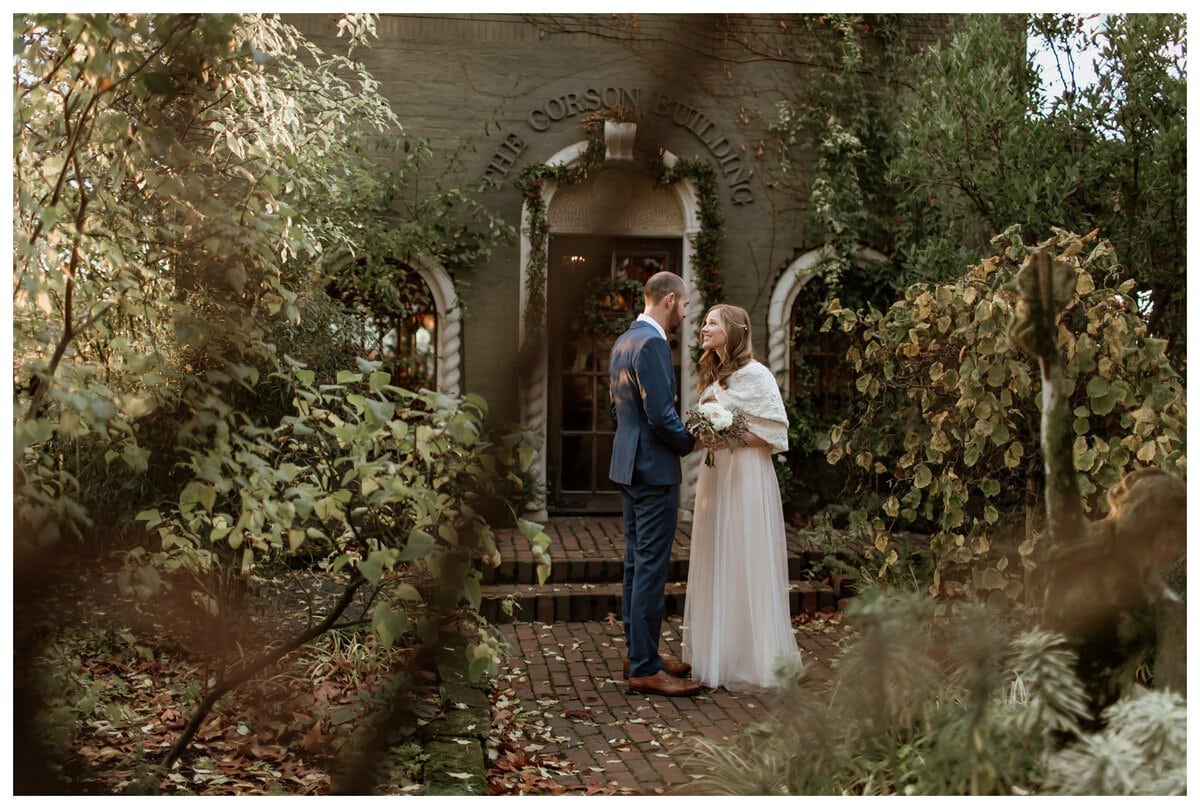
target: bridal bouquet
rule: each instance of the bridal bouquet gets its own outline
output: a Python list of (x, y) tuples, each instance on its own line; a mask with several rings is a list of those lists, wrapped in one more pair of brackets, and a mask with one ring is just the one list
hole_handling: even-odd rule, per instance
[(723, 444), (731, 449), (743, 444), (748, 427), (745, 416), (738, 410), (731, 411), (715, 401), (701, 403), (697, 409), (688, 411), (686, 415), (685, 428), (710, 447), (706, 453), (705, 464), (710, 467), (714, 465), (713, 453), (711, 448), (712, 444)]

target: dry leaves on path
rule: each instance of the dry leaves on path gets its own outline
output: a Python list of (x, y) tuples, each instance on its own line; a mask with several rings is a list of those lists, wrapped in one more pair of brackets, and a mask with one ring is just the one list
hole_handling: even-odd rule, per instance
[[(495, 795), (621, 794), (616, 785), (595, 781), (584, 785), (578, 764), (564, 754), (547, 752), (546, 748), (569, 740), (559, 737), (546, 719), (548, 712), (544, 710), (558, 703), (553, 699), (537, 699), (539, 710), (526, 709), (521, 705), (514, 688), (501, 685), (506, 677), (502, 674), (491, 695), (492, 709), (492, 723), (487, 743), (489, 793)], [(592, 719), (588, 712), (572, 709), (558, 715)]]

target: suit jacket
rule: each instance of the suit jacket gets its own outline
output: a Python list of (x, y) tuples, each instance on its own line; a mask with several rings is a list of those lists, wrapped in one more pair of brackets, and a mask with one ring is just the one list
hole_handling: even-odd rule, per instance
[(608, 478), (619, 484), (678, 485), (681, 481), (680, 456), (688, 454), (695, 447), (695, 439), (686, 431), (675, 408), (675, 378), (668, 344), (648, 322), (636, 321), (615, 341), (610, 358), (610, 395), (617, 426)]

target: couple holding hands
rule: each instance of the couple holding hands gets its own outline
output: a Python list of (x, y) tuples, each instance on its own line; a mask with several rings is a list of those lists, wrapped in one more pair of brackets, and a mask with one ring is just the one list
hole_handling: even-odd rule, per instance
[[(781, 498), (771, 455), (787, 449), (787, 417), (774, 375), (753, 357), (748, 314), (739, 307), (721, 304), (707, 312), (702, 327), (698, 385), (702, 409), (716, 405), (734, 415), (738, 428), (724, 441), (711, 429), (687, 428), (675, 409), (675, 380), (667, 334), (683, 322), (689, 295), (684, 279), (667, 271), (649, 277), (644, 288), (645, 311), (613, 344), (610, 361), (610, 393), (617, 424), (609, 476), (622, 492), (626, 544), (622, 612), (627, 651), (625, 675), (630, 689), (673, 696), (692, 696), (705, 687), (756, 691), (772, 687), (788, 665), (800, 667), (800, 655), (790, 622), (785, 534)], [(676, 528), (682, 457), (702, 447), (713, 461), (702, 465), (696, 489), (684, 619), (682, 660), (663, 659), (658, 651), (670, 554)]]

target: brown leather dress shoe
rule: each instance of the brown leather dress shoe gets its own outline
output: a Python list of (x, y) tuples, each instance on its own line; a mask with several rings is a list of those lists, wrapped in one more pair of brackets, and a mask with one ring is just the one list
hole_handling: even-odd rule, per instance
[(663, 669), (648, 677), (630, 677), (627, 682), (631, 690), (641, 692), (656, 693), (661, 695), (674, 697), (681, 696), (692, 696), (700, 692), (703, 687), (701, 683), (682, 679), (672, 676)]
[[(691, 672), (692, 668), (690, 664), (685, 662), (665, 657), (661, 657), (665, 671), (675, 677), (687, 677)], [(623, 677), (629, 680), (630, 662), (626, 657), (623, 664)]]

